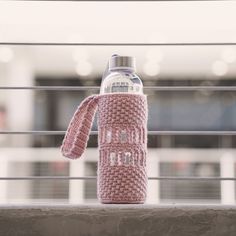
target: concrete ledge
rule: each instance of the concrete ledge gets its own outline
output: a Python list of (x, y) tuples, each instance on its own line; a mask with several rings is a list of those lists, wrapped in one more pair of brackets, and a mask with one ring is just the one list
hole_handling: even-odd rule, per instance
[(99, 235), (106, 236), (110, 235), (115, 236), (134, 236), (138, 235), (153, 236), (219, 236), (236, 236), (236, 206), (191, 206), (169, 205), (160, 206), (158, 205), (82, 205), (50, 206), (0, 206), (0, 236), (86, 236)]

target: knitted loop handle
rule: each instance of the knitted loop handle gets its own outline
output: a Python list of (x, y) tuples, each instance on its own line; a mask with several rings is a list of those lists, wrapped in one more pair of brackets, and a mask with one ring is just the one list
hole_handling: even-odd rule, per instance
[(61, 147), (61, 151), (64, 156), (72, 159), (76, 159), (80, 157), (81, 157), (87, 146), (88, 138), (89, 140), (89, 135), (92, 125), (97, 108), (99, 95), (92, 95), (83, 100), (82, 102), (77, 109), (72, 118), (69, 125)]

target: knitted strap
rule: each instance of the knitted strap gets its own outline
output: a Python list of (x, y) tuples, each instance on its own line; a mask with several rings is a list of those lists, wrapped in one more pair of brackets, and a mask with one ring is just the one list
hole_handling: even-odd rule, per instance
[(96, 111), (97, 110), (98, 102), (99, 95), (92, 95), (83, 100), (79, 107), (77, 109), (71, 120), (67, 130), (61, 147), (61, 151), (64, 156), (69, 158), (74, 159), (81, 157), (86, 148), (90, 132)]

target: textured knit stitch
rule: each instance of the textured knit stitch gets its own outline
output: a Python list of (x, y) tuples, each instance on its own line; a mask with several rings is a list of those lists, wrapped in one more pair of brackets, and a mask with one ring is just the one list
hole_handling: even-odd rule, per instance
[(98, 128), (99, 154), (98, 167), (98, 198), (103, 203), (143, 203), (146, 198), (147, 183), (146, 164), (147, 138), (147, 100), (145, 95), (115, 93), (113, 94), (95, 95), (91, 96), (84, 100), (78, 108), (71, 121), (64, 139), (61, 150), (64, 156), (74, 159), (80, 157), (86, 148), (88, 137), (96, 110), (98, 105)]
[(96, 94), (85, 99), (80, 105), (77, 109), (71, 120), (67, 130), (61, 147), (61, 151), (64, 156), (73, 159), (79, 158), (82, 155), (86, 148), (89, 135), (97, 108), (98, 97)]

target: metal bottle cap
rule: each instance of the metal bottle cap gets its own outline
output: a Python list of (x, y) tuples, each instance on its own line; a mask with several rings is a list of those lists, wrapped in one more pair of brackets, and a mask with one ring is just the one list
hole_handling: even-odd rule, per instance
[(116, 55), (118, 56), (114, 56), (110, 58), (109, 63), (109, 70), (123, 69), (127, 69), (130, 70), (135, 71), (136, 67), (135, 63), (135, 59), (134, 57), (126, 56), (120, 56)]

